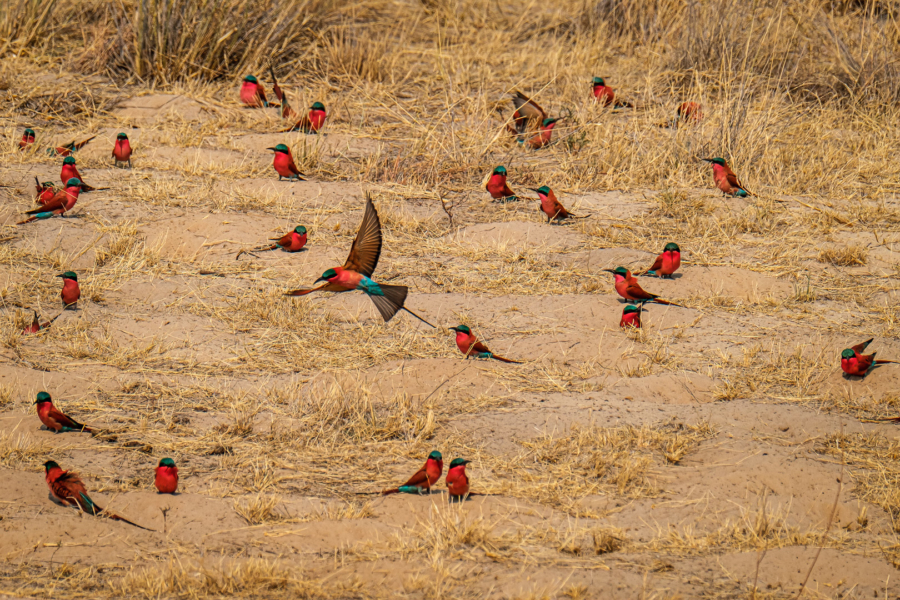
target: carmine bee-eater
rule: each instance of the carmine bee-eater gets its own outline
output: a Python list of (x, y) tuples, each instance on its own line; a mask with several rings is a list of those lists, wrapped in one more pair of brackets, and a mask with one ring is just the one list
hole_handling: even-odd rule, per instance
[(700, 160), (710, 163), (713, 169), (715, 183), (720, 190), (726, 195), (743, 198), (752, 195), (741, 183), (723, 158), (718, 157), (714, 158), (704, 158)]
[(44, 329), (48, 329), (51, 325), (60, 315), (57, 316), (41, 324), (39, 318), (38, 312), (33, 309), (33, 318), (32, 323), (22, 330), (22, 335), (23, 335), (36, 333)]
[(71, 271), (55, 276), (62, 278), (64, 283), (61, 293), (61, 297), (64, 307), (64, 309), (70, 306), (75, 306), (80, 297), (80, 288), (78, 282), (77, 274)]
[(299, 131), (308, 134), (317, 134), (319, 130), (323, 125), (327, 117), (327, 114), (324, 105), (320, 102), (315, 102), (309, 110), (307, 115), (302, 117), (299, 121), (295, 122), (292, 126), (278, 132), (281, 133)]
[(497, 200), (502, 202), (517, 201), (518, 197), (515, 194), (509, 187), (507, 183), (507, 169), (503, 166), (498, 166), (493, 170), (486, 183), (485, 188), (494, 200)]
[(641, 272), (637, 272), (633, 275), (656, 276), (662, 278), (671, 278), (673, 273), (680, 267), (681, 260), (680, 255), (680, 249), (678, 245), (674, 243), (669, 243), (664, 247), (664, 251), (658, 256), (653, 264), (648, 270)]
[(592, 81), (592, 92), (595, 100), (604, 106), (608, 106), (612, 105), (617, 108), (633, 107), (631, 103), (616, 99), (615, 91), (610, 87), (605, 84), (605, 78), (601, 77), (594, 77)]
[(386, 495), (397, 493), (411, 493), (420, 494), (429, 492), (431, 487), (440, 479), (443, 468), (442, 454), (437, 451), (432, 451), (429, 455), (424, 466), (419, 470), (403, 485), (392, 489), (384, 490), (381, 494)]
[(568, 212), (558, 200), (552, 190), (547, 186), (543, 186), (532, 190), (538, 194), (541, 202), (541, 209), (547, 216), (548, 223), (555, 219), (558, 225), (563, 219), (570, 218), (576, 219), (581, 218), (586, 218), (591, 215), (582, 216), (578, 216)]
[(614, 274), (615, 280), (615, 288), (618, 294), (627, 300), (640, 303), (651, 302), (668, 305), (676, 306), (680, 306), (643, 290), (637, 281), (625, 267), (618, 267), (615, 269), (603, 269), (603, 271)]
[(541, 124), (539, 133), (524, 141), (520, 139), (519, 142), (532, 149), (539, 149), (551, 143), (553, 130), (556, 124), (561, 119), (557, 118), (546, 118)]
[(843, 350), (841, 354), (841, 369), (848, 375), (853, 376), (864, 377), (878, 365), (885, 364), (900, 364), (898, 361), (884, 360), (875, 360), (876, 353), (868, 355), (861, 354), (867, 348), (874, 338), (873, 338), (847, 349)]
[(114, 166), (118, 168), (119, 164), (127, 162), (129, 168), (132, 168), (131, 158), (132, 150), (129, 139), (125, 133), (118, 133), (115, 144), (111, 154), (114, 158)]
[(270, 238), (276, 243), (270, 245), (255, 249), (251, 251), (245, 250), (241, 250), (236, 257), (237, 260), (243, 253), (248, 253), (268, 251), (278, 249), (287, 252), (297, 252), (304, 248), (307, 242), (307, 229), (303, 226), (297, 226), (295, 229), (279, 238)]
[(299, 116), (290, 106), (285, 92), (280, 87), (275, 76), (274, 69), (270, 64), (270, 72), (273, 83), (273, 90), (276, 97), (279, 101), (282, 109), (281, 113), (282, 119), (288, 119), (295, 118)]
[(295, 164), (289, 147), (284, 144), (279, 144), (275, 147), (267, 148), (267, 150), (275, 151), (273, 165), (279, 176), (279, 182), (284, 178), (291, 180), (306, 180)]
[(91, 141), (97, 137), (93, 136), (79, 142), (78, 141), (74, 141), (59, 147), (47, 149), (47, 153), (52, 156), (54, 153), (60, 156), (66, 157), (82, 148)]
[(97, 191), (109, 189), (110, 188), (95, 188), (85, 183), (77, 168), (75, 156), (69, 156), (64, 159), (61, 170), (61, 180), (64, 184), (73, 178), (81, 181), (81, 189), (82, 193), (87, 193), (93, 191)]
[(79, 195), (82, 189), (82, 182), (74, 178), (67, 181), (65, 188), (56, 192), (52, 198), (44, 205), (26, 212), (27, 215), (32, 215), (27, 219), (18, 223), (19, 225), (31, 222), (40, 219), (46, 219), (55, 216), (63, 216), (75, 206)]
[(28, 128), (24, 130), (22, 138), (19, 143), (20, 150), (24, 149), (35, 142), (35, 133), (33, 129)]
[(529, 129), (534, 130), (548, 117), (547, 113), (533, 100), (516, 89), (512, 94), (512, 101), (515, 107), (513, 115), (513, 125), (507, 124), (507, 130), (514, 135), (521, 141)]
[(676, 108), (676, 112), (674, 118), (665, 121), (658, 124), (659, 127), (675, 127), (687, 124), (696, 124), (700, 122), (703, 117), (701, 105), (695, 102), (683, 102)]
[(456, 458), (451, 461), (446, 478), (446, 482), (449, 492), (450, 498), (458, 500), (464, 498), (469, 492), (469, 481), (465, 469), (465, 465), (471, 462), (461, 458)]
[(641, 320), (641, 312), (648, 310), (642, 307), (640, 309), (633, 305), (629, 304), (624, 307), (620, 323), (620, 327), (625, 328), (629, 327), (640, 328), (642, 327)]
[(520, 364), (522, 362), (512, 360), (492, 353), (477, 337), (468, 326), (462, 325), (449, 328), (456, 332), (455, 341), (458, 348), (464, 355), (466, 360), (470, 357), (485, 359), (492, 359), (507, 363)]
[(240, 99), (242, 103), (248, 107), (253, 108), (268, 107), (268, 101), (267, 101), (264, 87), (260, 84), (255, 76), (251, 75), (247, 75), (244, 79), (240, 92)]
[(51, 494), (61, 505), (68, 507), (76, 507), (93, 516), (99, 516), (126, 523), (144, 530), (153, 531), (130, 521), (114, 513), (107, 512), (96, 504), (88, 495), (85, 486), (76, 472), (63, 471), (55, 461), (48, 461), (44, 463), (47, 483)]
[(37, 204), (45, 205), (50, 201), (51, 201), (58, 190), (52, 182), (46, 182), (40, 183), (35, 176), (36, 188), (36, 196), (35, 200)]
[(371, 279), (379, 259), (382, 245), (382, 237), (380, 220), (369, 195), (366, 193), (366, 205), (364, 217), (347, 259), (343, 266), (327, 270), (315, 282), (326, 281), (323, 285), (310, 289), (303, 289), (286, 292), (287, 296), (302, 296), (317, 291), (345, 292), (355, 290), (362, 291), (371, 298), (385, 322), (389, 322), (396, 313), (402, 309), (432, 327), (434, 326), (403, 306), (409, 289), (405, 286), (378, 284)]
[(50, 430), (56, 433), (67, 432), (82, 432), (93, 433), (92, 429), (79, 423), (61, 412), (53, 405), (51, 396), (45, 392), (38, 392), (35, 403), (40, 421)]
[(159, 493), (172, 494), (176, 491), (178, 484), (178, 470), (172, 458), (162, 458), (158, 466), (155, 471), (155, 485)]

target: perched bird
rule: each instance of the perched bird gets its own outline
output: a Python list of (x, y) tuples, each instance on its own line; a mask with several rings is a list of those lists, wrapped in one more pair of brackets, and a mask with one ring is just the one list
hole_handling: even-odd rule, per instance
[(55, 276), (62, 278), (64, 283), (61, 293), (61, 296), (64, 307), (64, 309), (70, 306), (75, 306), (80, 297), (80, 288), (78, 283), (77, 274), (71, 271)]
[(671, 278), (673, 273), (680, 267), (681, 262), (679, 245), (673, 243), (667, 243), (664, 250), (656, 259), (651, 267), (647, 271), (633, 273), (639, 275), (655, 276), (663, 278)]
[(594, 99), (604, 106), (608, 106), (612, 105), (617, 108), (633, 107), (631, 103), (620, 100), (616, 100), (616, 95), (613, 89), (605, 84), (605, 79), (602, 77), (594, 77), (592, 81), (592, 91)]
[(723, 158), (715, 157), (717, 158), (704, 158), (700, 160), (710, 163), (713, 169), (715, 183), (720, 190), (726, 195), (743, 198), (752, 195), (741, 183)]
[(284, 144), (279, 144), (275, 147), (267, 148), (267, 149), (275, 152), (273, 165), (279, 176), (279, 182), (284, 177), (290, 180), (306, 180), (295, 164), (289, 147)]
[(641, 303), (648, 302), (676, 306), (680, 306), (643, 290), (637, 281), (625, 267), (618, 267), (615, 269), (604, 269), (602, 270), (613, 274), (615, 278), (615, 288), (618, 294), (627, 300)]
[(51, 326), (52, 322), (56, 320), (60, 315), (57, 316), (42, 324), (40, 322), (37, 310), (33, 310), (33, 318), (32, 323), (22, 330), (22, 335), (37, 333), (42, 330), (47, 329)]
[(494, 200), (498, 200), (502, 202), (516, 201), (519, 199), (509, 187), (507, 183), (507, 169), (503, 166), (498, 166), (492, 172), (485, 186), (485, 188)]
[(403, 485), (392, 489), (384, 490), (381, 494), (386, 495), (397, 493), (414, 493), (421, 494), (430, 491), (431, 486), (435, 484), (440, 478), (442, 473), (443, 467), (442, 454), (437, 451), (432, 451), (429, 455), (424, 466), (419, 470)]
[(303, 289), (286, 292), (287, 296), (302, 296), (317, 291), (344, 292), (354, 290), (362, 291), (370, 297), (386, 323), (401, 309), (407, 312), (432, 327), (433, 325), (403, 306), (409, 289), (405, 286), (378, 284), (371, 279), (379, 259), (382, 245), (382, 237), (380, 220), (371, 199), (367, 193), (365, 213), (357, 235), (352, 245), (347, 259), (343, 266), (327, 270), (314, 282), (325, 281), (323, 285), (310, 289)]
[(53, 199), (58, 190), (52, 182), (46, 182), (40, 183), (35, 176), (36, 190), (36, 196), (35, 200), (37, 204), (45, 205)]
[(567, 218), (586, 218), (591, 215), (582, 216), (578, 216), (568, 212), (558, 200), (552, 190), (547, 186), (543, 186), (532, 190), (538, 194), (541, 202), (541, 209), (547, 216), (547, 222), (550, 223), (554, 218), (558, 223)]
[(76, 472), (63, 471), (55, 461), (48, 461), (44, 463), (47, 483), (53, 498), (64, 506), (78, 508), (85, 512), (94, 516), (102, 516), (112, 520), (121, 521), (144, 530), (153, 531), (132, 522), (116, 514), (107, 512), (96, 504), (88, 495), (85, 486)]
[(22, 139), (20, 140), (19, 145), (20, 150), (24, 149), (35, 142), (35, 131), (29, 128), (26, 128), (23, 133)]
[(298, 252), (307, 244), (307, 229), (303, 226), (297, 226), (295, 229), (279, 238), (270, 238), (276, 243), (269, 246), (265, 246), (251, 251), (241, 250), (236, 257), (237, 259), (244, 253), (260, 252), (274, 250), (279, 248), (286, 252)]
[(82, 189), (82, 184), (80, 180), (73, 178), (66, 182), (66, 186), (63, 190), (58, 190), (49, 201), (41, 207), (30, 210), (24, 214), (33, 215), (25, 220), (16, 224), (20, 225), (40, 219), (46, 219), (55, 216), (63, 216), (75, 206), (79, 195)]
[(307, 115), (302, 117), (299, 121), (295, 122), (292, 126), (282, 130), (279, 133), (295, 131), (300, 131), (309, 134), (316, 134), (323, 125), (327, 117), (327, 114), (324, 105), (320, 102), (315, 102), (309, 110)]
[(66, 157), (82, 148), (91, 141), (96, 138), (96, 135), (78, 142), (74, 141), (59, 147), (54, 148), (50, 148), (46, 151), (51, 156), (55, 153), (60, 156)]
[(553, 130), (556, 124), (561, 119), (557, 118), (546, 118), (541, 124), (539, 133), (524, 141), (520, 139), (518, 143), (522, 143), (532, 149), (539, 149), (551, 143)]
[(514, 135), (518, 136), (520, 141), (529, 129), (535, 130), (542, 122), (548, 118), (547, 113), (533, 100), (517, 90), (512, 93), (512, 101), (515, 107), (513, 115), (513, 122), (514, 126), (507, 124), (507, 130)]
[(155, 471), (155, 485), (159, 493), (172, 494), (176, 491), (178, 484), (178, 470), (174, 462), (171, 458), (162, 458), (158, 466)]
[(61, 180), (64, 184), (73, 178), (81, 181), (81, 191), (84, 193), (108, 189), (109, 188), (95, 188), (85, 183), (76, 166), (76, 160), (73, 156), (69, 156), (64, 159), (61, 171)]
[(465, 467), (470, 461), (460, 458), (456, 458), (451, 461), (446, 478), (446, 482), (451, 499), (463, 499), (469, 492), (469, 482), (466, 474)]
[(470, 356), (475, 358), (492, 359), (507, 363), (520, 364), (522, 362), (508, 359), (493, 353), (472, 333), (469, 327), (464, 325), (449, 328), (457, 332), (455, 338), (456, 344), (459, 349), (465, 356), (467, 361)]
[(240, 99), (242, 103), (248, 107), (253, 108), (268, 107), (269, 105), (266, 96), (264, 87), (260, 84), (255, 76), (251, 75), (247, 75), (244, 79), (240, 92)]
[(847, 375), (854, 376), (865, 377), (876, 365), (887, 364), (900, 364), (898, 361), (884, 360), (875, 360), (876, 352), (869, 355), (863, 355), (862, 353), (870, 344), (874, 338), (873, 338), (847, 349), (843, 350), (841, 354), (841, 368)]
[(53, 405), (51, 396), (45, 392), (39, 392), (36, 397), (37, 412), (40, 420), (46, 428), (56, 433), (67, 432), (84, 432), (93, 433), (92, 429), (79, 423), (61, 412)]
[(620, 327), (624, 328), (629, 327), (640, 328), (642, 327), (641, 320), (641, 313), (644, 309), (643, 307), (639, 308), (633, 305), (629, 304), (624, 307), (620, 323)]
[(131, 158), (132, 150), (129, 139), (125, 133), (118, 133), (115, 144), (111, 154), (114, 158), (114, 166), (118, 167), (120, 162), (123, 163), (127, 162), (129, 168), (132, 168)]

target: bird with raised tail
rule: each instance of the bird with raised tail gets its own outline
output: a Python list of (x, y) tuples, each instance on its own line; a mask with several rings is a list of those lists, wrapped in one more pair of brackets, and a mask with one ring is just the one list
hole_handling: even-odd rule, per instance
[(443, 469), (442, 453), (433, 450), (429, 455), (424, 466), (411, 476), (406, 483), (396, 488), (384, 490), (381, 494), (386, 495), (397, 493), (421, 494), (430, 492), (430, 488), (440, 479)]

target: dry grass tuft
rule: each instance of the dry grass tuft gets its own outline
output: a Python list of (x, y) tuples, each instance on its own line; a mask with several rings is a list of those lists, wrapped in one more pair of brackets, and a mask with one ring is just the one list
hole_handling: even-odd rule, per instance
[(819, 262), (828, 263), (838, 266), (850, 266), (865, 265), (868, 260), (868, 248), (864, 246), (853, 245), (835, 248), (833, 247), (823, 249), (819, 252), (818, 259)]

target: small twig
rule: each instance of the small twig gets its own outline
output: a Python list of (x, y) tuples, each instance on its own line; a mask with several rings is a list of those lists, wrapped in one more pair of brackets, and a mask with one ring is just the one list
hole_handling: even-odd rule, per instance
[(448, 206), (444, 200), (440, 192), (435, 192), (440, 202), (445, 213), (447, 214), (451, 228), (453, 227), (453, 223), (452, 206)]

